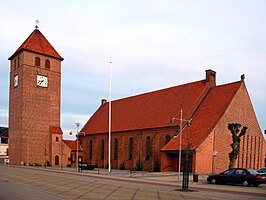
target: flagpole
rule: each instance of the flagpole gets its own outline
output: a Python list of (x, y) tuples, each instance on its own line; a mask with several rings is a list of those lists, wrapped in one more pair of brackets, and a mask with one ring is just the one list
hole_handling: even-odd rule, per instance
[(108, 171), (111, 172), (111, 110), (112, 94), (112, 62), (110, 62), (109, 81), (109, 138), (108, 153)]
[(183, 126), (182, 128), (183, 120), (183, 115), (182, 117), (183, 112), (181, 108), (180, 115), (180, 123), (179, 127), (180, 131), (179, 135), (180, 139), (179, 146), (179, 155), (178, 170), (178, 182), (180, 182), (180, 176), (181, 164), (182, 148), (182, 130)]

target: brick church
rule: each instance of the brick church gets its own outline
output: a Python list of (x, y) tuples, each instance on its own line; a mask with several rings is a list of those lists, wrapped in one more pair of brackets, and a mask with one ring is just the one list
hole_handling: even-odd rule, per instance
[[(237, 123), (248, 127), (246, 135), (241, 139), (240, 152), (237, 162), (237, 167), (246, 167), (258, 169), (264, 166), (265, 142), (261, 131), (245, 84), (244, 75), (241, 76), (241, 80), (223, 85), (216, 85), (216, 72), (212, 70), (206, 70), (206, 74), (205, 79), (177, 86), (112, 101), (111, 142), (111, 168), (119, 168), (134, 169), (138, 168), (149, 171), (178, 171), (180, 166), (182, 172), (185, 160), (190, 160), (190, 171), (196, 173), (215, 173), (220, 172), (228, 168), (229, 162), (228, 154), (231, 150), (232, 136), (227, 127), (229, 123)], [(108, 167), (108, 118), (109, 102), (102, 100), (100, 106), (79, 133), (79, 138), (84, 150), (83, 155), (85, 162), (95, 164), (104, 167)], [(180, 120), (181, 109), (183, 122), (181, 126)], [(180, 126), (182, 128), (182, 134), (180, 134)], [(179, 154), (181, 162), (179, 166)], [(180, 146), (180, 135), (182, 140)]]
[[(41, 165), (48, 164), (57, 166), (70, 166), (75, 164), (76, 145), (76, 141), (68, 141), (62, 140), (62, 131), (60, 125), (61, 84), (61, 63), (63, 59), (44, 36), (37, 27), (8, 60), (10, 60), (10, 76), (9, 115), (9, 150), (10, 164), (22, 164), (27, 165), (36, 164)], [(80, 147), (79, 154), (82, 154)]]
[[(237, 167), (249, 167), (257, 169), (264, 166), (265, 144), (245, 83), (244, 76), (238, 81), (222, 85), (216, 85), (216, 71), (206, 70), (205, 79), (160, 90), (112, 101), (111, 158), (111, 168), (141, 169), (149, 171), (177, 171), (179, 166), (183, 169), (185, 159), (190, 160), (190, 171), (200, 173), (219, 172), (227, 168), (229, 163), (228, 154), (231, 150), (231, 134), (227, 127), (228, 123), (238, 123), (248, 127), (246, 135), (241, 139), (240, 152), (237, 162)], [(10, 164), (24, 164), (24, 165), (49, 163), (54, 166), (74, 166), (76, 161), (76, 153), (77, 145), (76, 141), (66, 141), (62, 139), (62, 131), (60, 125), (61, 85), (61, 63), (63, 59), (37, 27), (10, 58), (9, 133), (9, 152)], [(87, 163), (96, 164), (101, 167), (108, 167), (108, 118), (109, 102), (103, 99), (99, 107), (79, 133), (78, 157), (83, 157), (83, 161)], [(179, 133), (182, 126), (182, 134)]]

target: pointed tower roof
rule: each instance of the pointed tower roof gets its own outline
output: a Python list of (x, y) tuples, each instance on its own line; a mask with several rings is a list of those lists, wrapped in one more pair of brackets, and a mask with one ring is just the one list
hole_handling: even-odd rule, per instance
[(40, 31), (36, 28), (30, 35), (23, 43), (15, 52), (9, 59), (10, 60), (16, 55), (23, 50), (25, 50), (38, 53), (41, 54), (53, 57), (62, 61), (63, 60), (64, 60), (53, 47)]

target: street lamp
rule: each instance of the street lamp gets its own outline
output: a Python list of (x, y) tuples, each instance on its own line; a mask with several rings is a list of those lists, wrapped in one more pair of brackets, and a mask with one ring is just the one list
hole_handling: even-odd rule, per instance
[[(171, 123), (175, 123), (176, 120), (179, 120), (180, 121), (179, 130), (180, 128), (179, 133), (180, 137), (179, 152), (179, 156), (178, 171), (178, 182), (180, 182), (180, 173), (181, 163), (181, 159), (182, 153), (181, 155), (182, 147), (182, 132), (186, 127), (187, 126), (191, 125), (191, 123), (192, 117), (190, 120), (186, 120), (182, 118), (183, 116), (182, 117), (183, 112), (181, 108), (180, 114), (180, 118), (177, 118), (173, 117), (171, 121)], [(183, 128), (183, 121), (187, 122), (185, 126)], [(177, 137), (176, 135), (175, 137)]]
[[(78, 122), (75, 123), (77, 127), (76, 140), (77, 140), (76, 149), (76, 165), (77, 173), (79, 171), (78, 168), (78, 135), (80, 123)], [(70, 136), (71, 135), (74, 133), (70, 132)]]

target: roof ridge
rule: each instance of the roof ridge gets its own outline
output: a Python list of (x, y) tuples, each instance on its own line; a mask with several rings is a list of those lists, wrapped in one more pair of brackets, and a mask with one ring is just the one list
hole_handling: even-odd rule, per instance
[[(237, 81), (235, 82), (229, 83), (213, 87), (211, 87), (208, 93), (202, 101), (197, 109), (193, 115), (192, 126), (188, 127), (182, 132), (183, 136), (188, 135), (191, 137), (191, 134), (198, 137), (196, 140), (184, 141), (184, 145), (189, 145), (188, 141), (192, 143), (190, 148), (196, 149), (205, 141), (208, 136), (208, 134), (212, 132), (219, 122), (224, 115), (239, 90), (244, 82), (242, 81)], [(173, 139), (159, 150), (162, 151), (170, 151), (175, 150), (178, 145), (179, 140)], [(216, 101), (212, 98), (218, 98), (222, 94), (228, 97), (222, 101)], [(202, 123), (203, 117), (205, 122), (207, 120), (208, 125)]]
[[(192, 82), (174, 86), (141, 94), (135, 95), (129, 97), (113, 100), (114, 103), (112, 107), (116, 111), (112, 112), (112, 121), (113, 120), (112, 132), (130, 130), (147, 129), (154, 128), (155, 125), (159, 127), (165, 127), (176, 126), (173, 124), (171, 124), (171, 118), (175, 115), (177, 110), (183, 109), (185, 113), (192, 113), (191, 112), (191, 106), (195, 99), (197, 99), (199, 94), (201, 93), (205, 86), (205, 80), (200, 80)], [(107, 116), (108, 108), (110, 102), (106, 103), (100, 105), (99, 107), (89, 119), (83, 127), (80, 132), (86, 132), (86, 134), (96, 134), (102, 132), (107, 132), (108, 128), (108, 123), (106, 123)], [(158, 113), (163, 113), (161, 112), (166, 111), (162, 116), (158, 118)], [(120, 120), (118, 116), (124, 116)], [(187, 117), (187, 114), (186, 115), (183, 117)]]
[(200, 95), (199, 95), (198, 99), (196, 99), (193, 106), (191, 110), (192, 112), (193, 113), (188, 116), (192, 116), (190, 118), (192, 119), (195, 114), (200, 107), (205, 98), (206, 98), (213, 87), (217, 87), (215, 86), (206, 85), (204, 89)]
[[(147, 92), (143, 93), (130, 96), (114, 100), (112, 100), (112, 103), (115, 102), (122, 100), (136, 97), (148, 95), (154, 93), (160, 92), (172, 89), (179, 87), (183, 87), (184, 86), (193, 84), (201, 82), (205, 82), (205, 78), (204, 80), (201, 80), (187, 83), (179, 85), (172, 86), (165, 88), (163, 88), (158, 90), (154, 90)], [(109, 103), (109, 102), (110, 101), (106, 102)]]
[[(239, 90), (239, 89), (241, 86), (243, 82), (244, 81), (236, 81), (234, 82), (221, 85), (219, 85), (219, 87), (222, 86), (226, 86), (235, 84), (240, 83), (237, 89), (237, 91), (236, 89), (231, 99), (228, 103), (224, 110), (220, 115), (220, 116), (213, 125), (210, 132), (212, 132), (221, 119), (221, 115), (222, 117), (227, 110), (234, 98), (236, 94)], [(201, 142), (202, 142), (208, 137), (206, 136), (207, 137), (203, 138)], [(195, 147), (196, 149), (199, 145)]]

